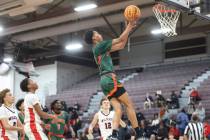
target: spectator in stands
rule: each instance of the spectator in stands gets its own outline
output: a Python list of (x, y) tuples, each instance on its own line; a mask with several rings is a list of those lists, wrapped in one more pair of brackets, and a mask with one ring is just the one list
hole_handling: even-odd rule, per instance
[(63, 109), (62, 110), (66, 112), (68, 112), (68, 108), (65, 101), (61, 101), (61, 103), (63, 107)]
[(172, 121), (170, 125), (169, 133), (169, 137), (170, 139), (174, 139), (178, 140), (180, 135), (180, 133), (178, 129), (176, 127), (176, 122)]
[(86, 136), (87, 134), (88, 136), (88, 133), (89, 123), (87, 123), (89, 122), (85, 123), (83, 128), (82, 128), (77, 131), (77, 135), (79, 139), (83, 139), (81, 138)]
[[(165, 123), (168, 121), (170, 121), (171, 114), (170, 113), (168, 109), (167, 108), (163, 116), (162, 115), (162, 119), (164, 122)], [(168, 124), (168, 126), (169, 126), (169, 125)]]
[(196, 102), (201, 100), (200, 96), (198, 92), (195, 88), (192, 88), (191, 92), (190, 93), (190, 101), (194, 101), (192, 102), (196, 103), (198, 103)]
[(176, 124), (176, 120), (177, 114), (176, 115), (174, 114), (170, 114), (170, 116), (166, 122), (165, 123), (166, 127), (167, 125), (169, 129), (172, 125), (172, 124)]
[(205, 118), (205, 109), (202, 105), (202, 103), (199, 103), (199, 104), (195, 111), (198, 115), (199, 118), (201, 122), (203, 122)]
[(144, 104), (144, 109), (151, 109), (151, 108), (154, 103), (153, 104), (153, 100), (152, 96), (148, 95), (150, 94), (148, 93), (147, 92)]
[(71, 117), (69, 123), (72, 127), (75, 133), (77, 134), (77, 132), (80, 128), (81, 129), (82, 122), (81, 121), (78, 114), (77, 113), (73, 107), (72, 111), (70, 107), (69, 113)]
[(81, 106), (77, 101), (74, 105), (74, 109), (77, 111), (79, 111), (81, 107)]
[(182, 136), (183, 136), (185, 128), (187, 125), (189, 121), (188, 117), (184, 109), (182, 109), (181, 112), (179, 112), (176, 119), (177, 123), (177, 128), (179, 129), (181, 137)]
[(190, 102), (187, 107), (187, 114), (190, 121), (191, 119), (191, 115), (192, 117), (193, 112), (195, 112), (195, 106), (193, 102)]
[(179, 108), (179, 104), (178, 97), (175, 92), (176, 91), (172, 91), (171, 94), (171, 100), (172, 108), (171, 106), (172, 109)]
[(160, 107), (165, 106), (166, 102), (165, 98), (162, 96), (162, 92), (163, 91), (159, 90), (156, 92), (157, 102), (156, 100), (157, 104), (157, 107)]
[(142, 138), (147, 139), (145, 138), (149, 138), (151, 134), (150, 131), (149, 127), (148, 126), (146, 121), (141, 121), (140, 126), (141, 134)]
[(155, 112), (154, 117), (155, 118), (153, 118), (151, 126), (155, 126), (159, 125), (160, 119), (157, 112), (156, 114)]
[(140, 125), (142, 121), (145, 121), (145, 117), (144, 116), (141, 112), (140, 108), (137, 108), (137, 112), (139, 112), (135, 115), (137, 116), (138, 124)]
[(165, 127), (163, 122), (160, 122), (159, 128), (157, 134), (157, 140), (167, 140), (168, 138), (168, 131), (167, 127)]
[(172, 104), (172, 100), (169, 98), (166, 99), (166, 104), (168, 109), (172, 109), (173, 105)]
[(156, 138), (155, 134), (153, 134), (150, 136), (150, 140), (156, 140)]
[(184, 140), (203, 140), (204, 138), (204, 129), (203, 125), (199, 120), (198, 114), (195, 111), (192, 115), (191, 123), (190, 121), (189, 123), (185, 129), (184, 134)]
[(124, 121), (125, 122), (126, 126), (125, 127), (121, 127), (119, 130), (119, 140), (129, 140), (127, 139), (131, 140), (135, 140), (135, 132), (131, 125), (130, 121), (127, 119), (122, 121)]
[(209, 124), (207, 119), (205, 119), (204, 126), (204, 135), (207, 140), (210, 140), (210, 124)]
[(161, 120), (165, 120), (169, 118), (169, 112), (166, 106), (161, 106), (159, 114), (159, 116)]

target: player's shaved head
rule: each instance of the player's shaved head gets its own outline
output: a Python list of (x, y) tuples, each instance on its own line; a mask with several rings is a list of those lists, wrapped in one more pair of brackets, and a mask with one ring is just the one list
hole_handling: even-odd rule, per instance
[(20, 87), (23, 92), (28, 92), (29, 91), (28, 88), (29, 78), (26, 78), (22, 80), (20, 84)]

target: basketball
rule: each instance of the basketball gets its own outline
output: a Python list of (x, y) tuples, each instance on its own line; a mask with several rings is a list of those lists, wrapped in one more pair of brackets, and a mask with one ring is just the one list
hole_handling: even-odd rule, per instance
[(126, 20), (130, 21), (134, 21), (140, 18), (141, 14), (141, 12), (139, 8), (137, 6), (133, 5), (128, 5), (130, 6), (127, 6), (124, 12), (124, 17), (125, 15)]

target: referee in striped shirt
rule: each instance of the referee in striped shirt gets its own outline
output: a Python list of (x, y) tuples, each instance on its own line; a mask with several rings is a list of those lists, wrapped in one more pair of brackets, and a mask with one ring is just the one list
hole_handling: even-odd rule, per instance
[(204, 140), (204, 129), (203, 125), (199, 120), (198, 114), (194, 112), (192, 115), (191, 122), (190, 121), (185, 129), (184, 134), (184, 140)]

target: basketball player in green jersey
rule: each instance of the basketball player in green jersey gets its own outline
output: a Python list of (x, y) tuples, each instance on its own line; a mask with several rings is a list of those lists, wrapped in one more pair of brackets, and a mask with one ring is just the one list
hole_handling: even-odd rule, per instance
[(49, 128), (48, 132), (49, 130), (48, 136), (50, 140), (64, 140), (64, 133), (66, 128), (68, 128), (67, 124), (68, 126), (69, 117), (68, 113), (64, 111), (62, 111), (62, 106), (61, 101), (57, 100), (56, 100), (52, 102), (51, 105), (52, 114), (56, 115), (60, 120), (60, 122), (58, 123), (53, 122), (52, 119), (46, 120), (45, 124), (50, 124), (47, 126), (49, 127), (48, 130)]
[(110, 140), (117, 140), (118, 134), (119, 134), (118, 130), (122, 113), (121, 106), (121, 104), (125, 105), (126, 107), (128, 117), (131, 123), (133, 128), (135, 129), (137, 137), (140, 137), (140, 132), (133, 104), (123, 86), (117, 78), (113, 68), (112, 57), (111, 59), (110, 53), (113, 52), (118, 51), (124, 48), (126, 44), (128, 37), (129, 34), (136, 25), (136, 22), (129, 22), (124, 31), (120, 36), (120, 37), (110, 40), (108, 40), (104, 41), (102, 35), (95, 31), (94, 30), (86, 32), (85, 36), (85, 40), (87, 44), (92, 45), (92, 49), (94, 56), (96, 62), (99, 68), (101, 80), (100, 78), (100, 84), (104, 94), (107, 96), (115, 110), (115, 113), (113, 121), (113, 131), (111, 137), (110, 135)]
[[(16, 106), (17, 110), (19, 111), (18, 115), (19, 119), (23, 125), (24, 123), (24, 116), (25, 118), (24, 111), (24, 99), (21, 99), (17, 101)], [(29, 140), (29, 138), (27, 136), (26, 134), (24, 140)], [(20, 134), (18, 137), (19, 140), (21, 140)]]

